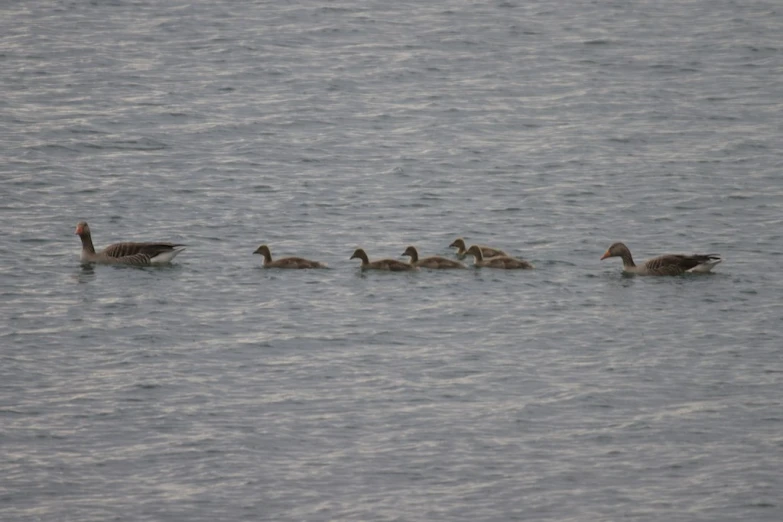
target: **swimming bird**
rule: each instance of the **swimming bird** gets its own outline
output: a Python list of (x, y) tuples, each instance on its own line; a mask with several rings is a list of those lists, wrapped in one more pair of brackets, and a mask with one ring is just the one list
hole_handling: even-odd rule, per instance
[[(486, 258), (501, 256), (507, 256), (507, 254), (502, 250), (482, 245), (478, 245), (482, 252), (482, 255)], [(463, 259), (467, 254), (466, 244), (463, 238), (458, 238), (449, 245), (449, 247), (455, 247), (459, 250), (455, 253), (459, 259)]]
[(691, 255), (673, 254), (666, 254), (648, 260), (638, 266), (634, 262), (630, 251), (625, 244), (618, 242), (611, 245), (601, 258), (601, 260), (612, 257), (621, 257), (623, 262), (623, 270), (627, 273), (642, 275), (680, 275), (686, 273), (707, 273), (722, 260), (718, 254), (695, 254)]
[(466, 254), (471, 254), (475, 257), (474, 264), (477, 267), (482, 267), (506, 269), (532, 269), (535, 267), (527, 261), (511, 257), (506, 255), (500, 256), (496, 256), (491, 258), (485, 259), (481, 248), (476, 245), (472, 245), (467, 249)]
[(361, 268), (362, 270), (375, 269), (373, 270), (396, 271), (407, 271), (418, 270), (418, 267), (405, 262), (393, 259), (383, 259), (370, 262), (366, 253), (362, 248), (357, 248), (350, 259), (358, 258), (362, 261)]
[(442, 257), (434, 256), (419, 259), (417, 249), (413, 246), (408, 246), (402, 256), (410, 256), (411, 259), (410, 264), (418, 267), (433, 269), (463, 269), (467, 268), (463, 263)]
[(291, 257), (283, 258), (273, 261), (270, 250), (265, 244), (258, 247), (253, 253), (262, 255), (264, 259), (263, 264), (264, 268), (304, 269), (319, 268), (326, 268), (326, 264), (316, 261), (309, 260), (299, 257)]
[(124, 242), (112, 244), (96, 253), (92, 240), (89, 226), (86, 222), (82, 221), (77, 224), (75, 232), (81, 238), (82, 248), (80, 259), (83, 264), (93, 263), (100, 264), (120, 264), (138, 266), (148, 266), (168, 263), (186, 247), (184, 245), (165, 242)]

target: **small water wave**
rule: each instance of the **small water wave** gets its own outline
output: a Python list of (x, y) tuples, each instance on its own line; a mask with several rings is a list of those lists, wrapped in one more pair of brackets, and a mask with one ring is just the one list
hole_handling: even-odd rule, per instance
[(81, 142), (74, 144), (78, 148), (92, 150), (105, 150), (109, 151), (116, 150), (124, 151), (127, 150), (150, 151), (164, 150), (169, 147), (166, 143), (150, 138), (137, 138), (139, 139), (119, 140), (103, 140), (99, 142)]

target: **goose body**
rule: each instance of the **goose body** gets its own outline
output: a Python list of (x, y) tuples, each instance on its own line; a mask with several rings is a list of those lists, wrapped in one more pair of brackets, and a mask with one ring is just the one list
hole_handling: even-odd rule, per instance
[(484, 258), (481, 246), (473, 245), (467, 249), (466, 254), (474, 255), (474, 266), (479, 267), (506, 269), (532, 269), (535, 267), (527, 261), (515, 258), (505, 255), (492, 257), (487, 259)]
[(316, 261), (309, 260), (299, 257), (291, 257), (283, 258), (273, 261), (270, 250), (267, 245), (261, 245), (252, 253), (262, 255), (264, 259), (263, 264), (264, 268), (302, 269), (321, 268), (326, 268), (326, 264)]
[(675, 254), (666, 254), (648, 260), (637, 266), (634, 262), (630, 251), (624, 243), (613, 243), (601, 258), (601, 260), (612, 257), (621, 257), (623, 261), (623, 270), (627, 273), (641, 275), (656, 275), (660, 276), (673, 275), (681, 275), (687, 273), (706, 273), (723, 260), (716, 254), (695, 254), (691, 255)]
[(171, 262), (186, 246), (167, 242), (124, 242), (112, 244), (97, 252), (93, 245), (89, 225), (83, 221), (77, 224), (75, 234), (80, 236), (82, 244), (80, 259), (83, 264), (95, 263), (100, 264), (119, 264), (137, 266), (147, 266), (165, 264)]
[(408, 246), (402, 256), (410, 256), (411, 259), (410, 264), (418, 267), (432, 269), (463, 269), (467, 268), (463, 263), (442, 257), (434, 256), (419, 259), (417, 249), (413, 246)]
[(363, 249), (360, 248), (355, 250), (350, 259), (358, 259), (362, 260), (361, 269), (366, 270), (401, 271), (414, 271), (418, 270), (418, 267), (405, 262), (393, 259), (383, 259), (370, 262), (366, 253)]
[[(482, 245), (476, 245), (481, 251), (484, 258), (489, 258), (499, 256), (507, 256), (507, 254), (502, 250)], [(459, 259), (465, 258), (468, 254), (466, 244), (463, 238), (458, 238), (449, 245), (449, 247), (455, 247), (458, 249), (456, 254)]]

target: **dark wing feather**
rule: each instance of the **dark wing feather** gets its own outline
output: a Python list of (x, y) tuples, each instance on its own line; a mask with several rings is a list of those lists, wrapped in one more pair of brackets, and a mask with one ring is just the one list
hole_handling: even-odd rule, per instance
[(383, 260), (372, 261), (366, 268), (372, 268), (380, 270), (397, 271), (404, 271), (417, 270), (417, 267), (405, 262), (400, 261), (391, 259), (381, 259)]
[(467, 268), (462, 263), (438, 256), (432, 256), (421, 259), (415, 263), (415, 266), (434, 269), (445, 268)]
[(144, 253), (139, 253), (132, 255), (128, 256), (124, 256), (121, 258), (122, 264), (128, 265), (139, 266), (150, 266), (152, 257)]
[(683, 267), (683, 255), (669, 254), (653, 258), (645, 262), (645, 268), (651, 273), (663, 275), (675, 275), (682, 274), (687, 269)]
[(498, 257), (492, 258), (485, 260), (486, 266), (491, 267), (510, 269), (527, 269), (534, 268), (527, 261), (521, 260), (508, 256), (500, 256)]
[(514, 268), (525, 269), (533, 269), (533, 265), (530, 263), (524, 260), (518, 260), (517, 258)]
[(408, 271), (416, 268), (412, 265), (405, 262), (394, 260), (385, 260), (388, 266), (388, 270), (393, 271)]
[(298, 257), (287, 257), (289, 258), (284, 258), (274, 261), (271, 264), (267, 265), (271, 267), (284, 268), (300, 269), (313, 268), (321, 268), (324, 266), (322, 263)]
[(146, 242), (142, 243), (130, 242), (111, 244), (102, 251), (106, 256), (118, 259), (133, 257), (133, 259), (126, 260), (132, 264), (145, 264), (142, 259), (146, 258), (146, 264), (149, 264), (149, 260), (162, 253), (169, 252), (179, 245), (165, 242), (155, 243)]
[(648, 260), (645, 264), (646, 269), (651, 272), (662, 275), (680, 275), (700, 265), (721, 258), (713, 254), (708, 254), (704, 255), (698, 254), (693, 255), (667, 254)]
[(483, 257), (486, 258), (501, 256), (508, 256), (505, 252), (501, 250), (485, 246), (480, 246)]

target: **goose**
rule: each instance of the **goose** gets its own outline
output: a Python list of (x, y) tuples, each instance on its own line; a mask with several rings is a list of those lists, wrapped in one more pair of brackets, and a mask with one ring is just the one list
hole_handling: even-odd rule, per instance
[(466, 254), (471, 254), (475, 257), (474, 265), (477, 267), (482, 267), (506, 269), (532, 269), (535, 267), (525, 260), (517, 259), (507, 255), (497, 256), (487, 259), (484, 258), (481, 246), (473, 245), (467, 249)]
[(391, 271), (411, 271), (420, 270), (415, 266), (405, 262), (393, 259), (383, 259), (370, 262), (366, 253), (362, 248), (357, 248), (350, 259), (354, 259), (358, 258), (362, 261), (361, 268), (363, 270), (369, 269)]
[(184, 245), (165, 242), (124, 242), (112, 244), (97, 253), (93, 245), (89, 226), (84, 220), (77, 224), (75, 232), (80, 237), (82, 244), (82, 249), (80, 257), (80, 261), (84, 264), (94, 263), (99, 264), (120, 264), (138, 266), (148, 266), (168, 263), (184, 249)]
[(290, 257), (279, 259), (273, 262), (270, 250), (267, 245), (263, 244), (256, 249), (252, 254), (259, 254), (263, 256), (263, 268), (305, 269), (316, 268), (326, 268), (326, 264), (319, 262), (306, 259), (299, 257)]
[[(507, 256), (507, 254), (502, 250), (482, 245), (478, 245), (484, 258), (500, 256)], [(455, 247), (459, 250), (455, 253), (459, 259), (465, 258), (467, 254), (466, 244), (463, 238), (458, 238), (449, 245), (449, 247)]]
[(612, 257), (622, 257), (624, 272), (639, 275), (656, 275), (660, 276), (671, 275), (680, 275), (688, 272), (693, 273), (706, 273), (723, 260), (716, 254), (695, 254), (691, 255), (673, 254), (666, 254), (648, 260), (638, 267), (634, 262), (631, 253), (627, 246), (620, 241), (611, 245), (601, 258), (603, 260)]
[(402, 256), (410, 256), (411, 260), (409, 264), (419, 267), (434, 269), (463, 269), (467, 268), (463, 263), (445, 258), (444, 257), (434, 256), (419, 259), (417, 249), (413, 246), (408, 246)]

